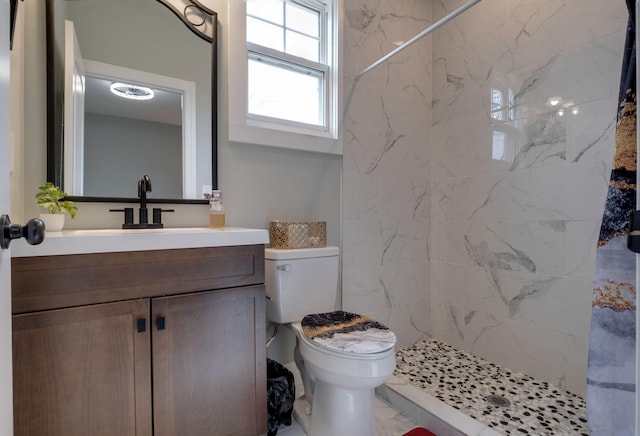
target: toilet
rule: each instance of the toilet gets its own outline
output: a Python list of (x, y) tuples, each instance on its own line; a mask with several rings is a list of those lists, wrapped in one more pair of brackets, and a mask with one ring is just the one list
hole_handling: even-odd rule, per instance
[[(343, 311), (335, 311), (338, 283), (339, 251), (337, 247), (296, 249), (265, 249), (265, 282), (267, 298), (267, 319), (276, 324), (285, 325), (293, 331), (296, 337), (295, 361), (304, 382), (305, 397), (296, 401), (303, 402), (310, 422), (299, 422), (309, 436), (375, 436), (373, 408), (374, 389), (384, 383), (395, 369), (395, 356), (394, 349), (396, 338), (391, 330), (371, 318)], [(296, 416), (296, 420), (309, 421), (308, 417)]]

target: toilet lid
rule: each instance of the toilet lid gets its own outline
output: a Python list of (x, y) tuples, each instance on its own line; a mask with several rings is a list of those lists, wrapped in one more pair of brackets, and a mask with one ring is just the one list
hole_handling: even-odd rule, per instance
[(393, 347), (396, 342), (396, 336), (388, 327), (368, 317), (344, 311), (331, 312), (307, 315), (302, 320), (301, 325), (304, 335), (316, 343), (337, 351), (365, 354), (383, 352)]

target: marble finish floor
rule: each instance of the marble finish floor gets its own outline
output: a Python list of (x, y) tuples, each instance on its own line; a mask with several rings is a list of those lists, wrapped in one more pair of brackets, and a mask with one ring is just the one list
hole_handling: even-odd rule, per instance
[[(423, 392), (420, 399), (412, 402), (425, 410), (431, 407), (424, 402), (436, 403), (434, 414), (440, 418), (457, 413), (454, 409), (478, 422), (477, 430), (464, 430), (464, 434), (484, 434), (529, 435), (588, 435), (584, 400), (580, 397), (547, 383), (497, 365), (433, 339), (427, 339), (397, 353), (397, 366), (393, 380), (387, 382), (388, 387), (393, 384), (402, 385), (402, 380)], [(421, 420), (413, 419), (428, 428)], [(399, 391), (407, 388), (400, 386)], [(496, 400), (490, 401), (492, 395)], [(432, 426), (431, 431), (437, 432)]]

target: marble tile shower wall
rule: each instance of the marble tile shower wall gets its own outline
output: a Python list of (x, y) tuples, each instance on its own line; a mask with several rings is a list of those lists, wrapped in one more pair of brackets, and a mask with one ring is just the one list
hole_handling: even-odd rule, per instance
[[(430, 272), (428, 242), (430, 210), (430, 151), (428, 143), (431, 125), (431, 42), (425, 39), (363, 77), (356, 86), (345, 117), (343, 175), (343, 309), (373, 316), (390, 327), (397, 333), (399, 346), (408, 346), (427, 334), (430, 326)], [(367, 66), (395, 48), (398, 41), (405, 41), (430, 24), (431, 2), (419, 0), (350, 0), (345, 2), (345, 71), (345, 96), (352, 90), (353, 78)]]
[[(595, 248), (612, 154), (618, 82), (627, 12), (623, 0), (483, 0), (480, 4), (359, 80), (346, 113), (343, 182), (343, 308), (375, 316), (397, 332), (400, 346), (409, 345), (428, 334), (494, 362), (562, 386), (578, 394), (584, 393)], [(352, 88), (352, 78), (366, 66), (455, 7), (463, 1), (435, 0), (350, 0), (345, 3), (345, 96)], [(561, 97), (559, 106), (550, 106), (551, 97)]]
[[(431, 266), (433, 307), (430, 333), (454, 346), (583, 395), (585, 387), (595, 250), (613, 151), (617, 95), (627, 14), (624, 0), (486, 0), (433, 34), (433, 70), (431, 232), (433, 236)], [(439, 18), (462, 2), (434, 0), (432, 15)]]

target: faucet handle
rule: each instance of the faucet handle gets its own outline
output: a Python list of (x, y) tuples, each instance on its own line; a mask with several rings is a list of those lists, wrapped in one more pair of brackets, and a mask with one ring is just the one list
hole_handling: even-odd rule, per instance
[(162, 224), (162, 212), (175, 212), (175, 210), (173, 209), (169, 209), (153, 208), (153, 215), (152, 219), (154, 224)]
[(133, 208), (131, 207), (126, 207), (128, 208), (120, 209), (109, 209), (110, 212), (124, 212), (124, 218), (125, 220), (123, 226), (124, 229), (126, 225), (130, 225), (133, 224)]

